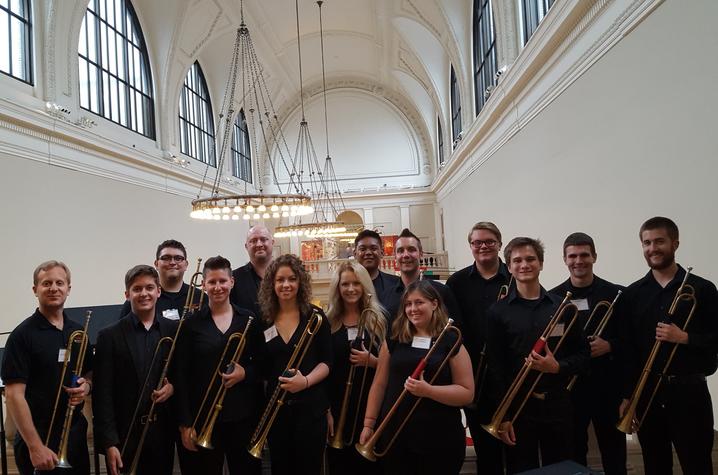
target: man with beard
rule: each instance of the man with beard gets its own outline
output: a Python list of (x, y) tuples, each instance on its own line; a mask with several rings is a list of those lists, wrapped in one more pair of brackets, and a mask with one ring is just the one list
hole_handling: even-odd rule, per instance
[(270, 232), (265, 226), (260, 224), (250, 228), (246, 238), (245, 245), (249, 258), (249, 262), (233, 271), (232, 276), (235, 282), (230, 294), (230, 302), (238, 307), (249, 310), (256, 316), (261, 315), (257, 297), (260, 284), (267, 268), (273, 259), (273, 249), (274, 241)]
[[(616, 316), (623, 325), (621, 334), (625, 340), (625, 371), (624, 400), (619, 410), (622, 416), (628, 405), (628, 400), (656, 339), (663, 343), (652, 368), (654, 372), (662, 371), (671, 350), (676, 349), (672, 362), (666, 371), (650, 408), (640, 405), (637, 418), (643, 418), (638, 434), (645, 466), (645, 474), (673, 474), (671, 444), (675, 449), (684, 474), (712, 474), (713, 419), (712, 404), (705, 377), (715, 372), (718, 349), (718, 319), (715, 314), (718, 303), (718, 292), (714, 284), (693, 274), (689, 275), (686, 283), (694, 289), (696, 309), (686, 331), (682, 329), (690, 309), (690, 302), (679, 303), (673, 317), (669, 318), (667, 313), (686, 275), (686, 270), (675, 262), (675, 253), (679, 245), (679, 232), (675, 223), (667, 217), (654, 217), (642, 224), (639, 234), (645, 259), (650, 269), (645, 276), (628, 287), (619, 302)], [(656, 378), (649, 378), (643, 397), (648, 396), (655, 386)]]
[(379, 270), (383, 255), (383, 245), (381, 236), (375, 231), (369, 229), (365, 229), (358, 234), (354, 242), (354, 257), (368, 272), (372, 280), (376, 293), (377, 300), (386, 308), (389, 294), (396, 285), (399, 280), (397, 276), (383, 272)]

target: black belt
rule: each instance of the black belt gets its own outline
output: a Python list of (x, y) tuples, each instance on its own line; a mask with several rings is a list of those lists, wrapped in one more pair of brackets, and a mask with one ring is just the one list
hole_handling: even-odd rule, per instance
[(703, 374), (690, 374), (686, 375), (663, 375), (663, 382), (670, 385), (677, 384), (695, 384), (702, 383), (706, 381), (706, 376)]

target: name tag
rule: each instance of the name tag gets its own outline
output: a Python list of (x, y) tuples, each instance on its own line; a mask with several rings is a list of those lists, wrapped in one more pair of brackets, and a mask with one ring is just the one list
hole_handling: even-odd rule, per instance
[(589, 310), (589, 305), (587, 299), (583, 298), (584, 299), (575, 299), (571, 300), (572, 304), (576, 305), (579, 311), (585, 311)]
[(65, 361), (66, 351), (66, 349), (62, 348), (60, 348), (58, 354), (58, 362), (62, 362), (61, 363)]
[(558, 323), (553, 329), (549, 337), (559, 337), (563, 336), (564, 332), (564, 324), (562, 323)]
[(179, 320), (180, 316), (178, 309), (167, 309), (162, 312), (162, 316), (170, 320)]
[(265, 342), (268, 342), (278, 336), (278, 332), (276, 326), (273, 326), (264, 331)]
[(412, 346), (413, 348), (428, 349), (430, 348), (431, 344), (431, 338), (429, 337), (423, 337), (415, 336), (413, 339)]
[(358, 334), (358, 328), (356, 327), (348, 327), (347, 330), (347, 336), (348, 340), (352, 341), (355, 340)]

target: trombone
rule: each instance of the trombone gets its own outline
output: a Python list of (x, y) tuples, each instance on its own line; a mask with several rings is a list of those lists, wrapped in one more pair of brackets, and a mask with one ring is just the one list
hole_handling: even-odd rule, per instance
[[(200, 257), (197, 262), (197, 270), (192, 276), (189, 289), (181, 317), (173, 337), (166, 336), (161, 338), (156, 345), (136, 406), (121, 451), (121, 459), (124, 459), (139, 413), (145, 402), (145, 391), (150, 385), (150, 379), (157, 360), (160, 356), (162, 347), (169, 344), (169, 349), (164, 361), (160, 376), (154, 389), (159, 391), (163, 386), (168, 373), (171, 360), (175, 350), (177, 338), (188, 314), (203, 305), (204, 294), (201, 290), (201, 280), (203, 275), (200, 269), (202, 260)], [(151, 423), (158, 419), (155, 413), (157, 402), (151, 397), (151, 404), (147, 414), (142, 416), (140, 422), (142, 430), (128, 473), (132, 475), (136, 475), (142, 449)], [(199, 302), (194, 304), (196, 291), (200, 292)]]
[[(591, 340), (597, 337), (600, 337), (605, 329), (613, 313), (614, 307), (622, 292), (621, 290), (618, 290), (617, 294), (612, 302), (609, 302), (605, 300), (600, 301), (595, 305), (593, 310), (589, 316), (583, 328), (585, 333), (588, 329), (590, 324), (597, 312), (599, 308), (606, 308), (605, 312), (598, 325), (594, 333), (588, 338)], [(574, 374), (566, 388), (569, 392), (572, 390), (579, 376)]]
[[(75, 330), (69, 336), (64, 357), (63, 365), (50, 423), (48, 427), (48, 431), (46, 436), (45, 445), (49, 446), (53, 428), (59, 407), (60, 401), (64, 388), (65, 377), (71, 361), (72, 351), (74, 343), (79, 343), (75, 364), (75, 368), (71, 376), (71, 382), (70, 387), (75, 387), (77, 381), (82, 375), (84, 361), (89, 343), (88, 329), (92, 311), (87, 310), (83, 330)], [(64, 421), (60, 435), (60, 440), (57, 454), (59, 459), (55, 468), (72, 468), (67, 456), (69, 437), (75, 406), (70, 404), (69, 399), (65, 412)], [(34, 473), (39, 473), (36, 469)]]
[(223, 407), (223, 403), (228, 388), (223, 385), (222, 378), (222, 371), (221, 366), (233, 341), (238, 339), (239, 341), (227, 367), (226, 365), (225, 373), (230, 373), (234, 370), (234, 365), (238, 364), (246, 346), (247, 336), (254, 317), (250, 316), (244, 328), (243, 332), (234, 332), (229, 337), (215, 369), (211, 380), (199, 407), (197, 415), (192, 425), (193, 430), (197, 425), (201, 415), (204, 411), (206, 402), (212, 389), (216, 382), (219, 382), (219, 386), (215, 394), (204, 422), (198, 436), (194, 437), (194, 442), (199, 446), (210, 450), (214, 448), (211, 442), (212, 434), (216, 421)]
[[(364, 371), (361, 380), (357, 397), (358, 404), (353, 419), (351, 431), (348, 440), (344, 440), (344, 433), (355, 375), (357, 365), (352, 365), (349, 372), (346, 383), (338, 419), (335, 425), (334, 434), (329, 443), (332, 448), (339, 449), (352, 444), (358, 423), (359, 415), (368, 373), (368, 360), (363, 367)], [(360, 315), (360, 322), (356, 337), (349, 348), (361, 347), (366, 327), (367, 319), (365, 315), (368, 312), (375, 313), (373, 309), (369, 308), (365, 308)], [(375, 341), (375, 336), (370, 334), (369, 351), (374, 347)]]
[[(270, 431), (275, 420), (285, 402), (287, 394), (287, 390), (281, 389), (281, 384), (277, 383), (274, 391), (261, 417), (258, 425), (250, 441), (248, 449), (250, 455), (258, 459), (262, 459), (262, 452), (267, 440)], [(304, 359), (316, 333), (322, 325), (323, 317), (318, 311), (314, 310), (301, 335), (282, 375), (285, 377), (292, 377)]]
[[(651, 372), (655, 370), (654, 366), (663, 342), (656, 339), (643, 368), (638, 382), (633, 391), (624, 414), (616, 425), (617, 429), (627, 434), (631, 434), (639, 429), (649, 410), (665, 375), (671, 364), (679, 345), (674, 343), (667, 359), (657, 376), (657, 380), (653, 389), (649, 396), (641, 417), (637, 416), (639, 402), (641, 398)], [(682, 301), (691, 302), (691, 308), (681, 330), (686, 330), (694, 314), (697, 304), (694, 287), (686, 283), (693, 267), (688, 267), (682, 282), (676, 293), (668, 312), (668, 317), (665, 322), (669, 323), (676, 311), (678, 304)]]
[[(500, 427), (503, 422), (507, 421), (513, 424), (517, 418), (542, 377), (543, 373), (538, 374), (529, 387), (515, 412), (509, 416), (509, 410), (513, 405), (532, 368), (532, 361), (524, 363), (495, 411), (489, 424), (482, 425), (483, 429), (496, 438), (500, 438)], [(566, 321), (564, 314), (569, 311), (573, 312), (568, 325), (552, 351), (557, 352), (576, 321), (578, 314), (578, 308), (573, 304), (569, 302), (571, 298), (571, 292), (567, 292), (565, 297), (554, 314), (540, 337), (533, 346), (532, 351), (539, 353), (543, 352), (547, 345), (547, 341), (561, 321)]]
[[(411, 417), (423, 398), (419, 398), (415, 401), (382, 452), (376, 452), (376, 445), (382, 435), (404, 399), (409, 392), (404, 388), (385, 416), (380, 425), (365, 444), (359, 443), (355, 444), (355, 448), (362, 456), (371, 461), (375, 461), (380, 457), (386, 455), (393, 445), (402, 430)], [(418, 379), (425, 368), (429, 359), (439, 346), (439, 343), (448, 332), (454, 332), (457, 337), (456, 341), (441, 362), (437, 370), (428, 382), (432, 385), (450, 359), (452, 354), (459, 348), (462, 342), (462, 333), (458, 328), (453, 326), (453, 319), (449, 319), (447, 323), (427, 353), (419, 362), (417, 366), (411, 375), (412, 379)]]

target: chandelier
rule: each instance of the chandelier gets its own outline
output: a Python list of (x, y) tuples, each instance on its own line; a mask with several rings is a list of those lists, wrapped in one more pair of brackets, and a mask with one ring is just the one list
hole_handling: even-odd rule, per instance
[[(245, 22), (243, 12), (243, 2), (240, 2), (241, 23), (237, 31), (220, 114), (220, 122), (223, 126), (215, 177), (208, 184), (209, 163), (205, 169), (203, 179), (196, 199), (192, 201), (191, 217), (196, 219), (218, 221), (281, 218), (291, 218), (314, 213), (311, 196), (303, 191), (287, 142), (282, 132), (254, 45)], [(257, 193), (248, 193), (246, 181), (243, 193), (224, 194), (221, 188), (225, 161), (232, 142), (235, 116), (243, 109), (246, 116), (253, 156), (259, 161), (260, 143), (267, 160), (273, 182), (279, 193), (265, 194), (260, 176)], [(290, 177), (283, 193), (278, 181), (277, 174), (279, 167)], [(209, 196), (202, 197), (206, 189)]]

